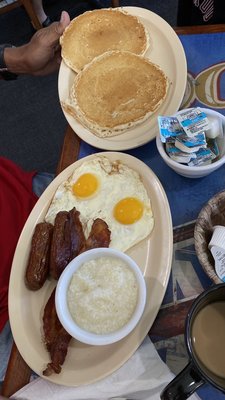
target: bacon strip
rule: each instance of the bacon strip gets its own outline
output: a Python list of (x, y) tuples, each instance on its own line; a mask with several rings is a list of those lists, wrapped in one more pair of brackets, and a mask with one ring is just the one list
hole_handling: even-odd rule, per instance
[[(72, 256), (72, 258), (85, 251), (93, 248), (104, 247), (108, 247), (110, 242), (110, 231), (107, 224), (102, 219), (96, 219), (93, 223), (89, 238), (85, 241), (83, 230), (79, 218), (79, 213), (74, 209), (68, 213), (58, 216), (56, 223), (58, 224), (61, 220), (64, 226), (60, 229), (56, 224), (57, 234), (55, 234), (54, 250), (58, 262), (60, 259), (60, 265), (54, 264), (54, 268), (52, 271), (56, 277), (60, 275), (66, 263), (63, 259), (63, 254), (68, 263)], [(46, 377), (54, 373), (60, 373), (62, 364), (64, 363), (71, 337), (62, 326), (57, 316), (55, 305), (55, 288), (45, 306), (43, 319), (44, 339), (48, 352), (50, 353), (51, 361), (43, 372)], [(67, 254), (67, 240), (70, 240), (70, 250)], [(62, 242), (64, 236), (65, 238), (66, 242), (65, 246)], [(63, 249), (64, 253), (60, 255), (60, 249)], [(56, 238), (60, 241), (56, 244)]]
[(93, 223), (89, 236), (81, 250), (80, 253), (94, 248), (105, 247), (109, 247), (111, 233), (106, 222), (99, 218), (97, 218)]
[(47, 364), (47, 368), (43, 371), (43, 375), (48, 376), (53, 373), (57, 373), (57, 374), (61, 372), (61, 366), (64, 362), (67, 354), (69, 342), (70, 342), (71, 338), (70, 334), (64, 329), (59, 320), (56, 312), (55, 303), (55, 289), (54, 289), (45, 307), (44, 312), (43, 318), (44, 340), (46, 346), (51, 358), (51, 362)]
[(54, 279), (58, 279), (65, 268), (72, 259), (78, 255), (85, 241), (85, 237), (83, 232), (83, 228), (79, 218), (80, 213), (74, 208), (68, 212), (64, 211), (59, 212), (56, 216), (54, 228), (50, 256), (50, 274)]

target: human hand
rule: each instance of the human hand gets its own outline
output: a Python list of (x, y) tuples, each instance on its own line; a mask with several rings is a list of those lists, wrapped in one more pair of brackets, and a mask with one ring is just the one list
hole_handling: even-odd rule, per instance
[(29, 69), (33, 75), (45, 75), (50, 73), (56, 70), (59, 66), (61, 60), (59, 40), (60, 37), (70, 22), (70, 18), (67, 12), (63, 11), (59, 22), (54, 22), (48, 27), (40, 30), (35, 33), (31, 40), (27, 45), (25, 55), (25, 61), (29, 72)]
[(38, 30), (31, 39), (30, 42), (22, 46), (15, 48), (6, 48), (4, 54), (5, 62), (9, 70), (17, 74), (25, 74), (38, 75), (40, 76), (49, 74), (58, 69), (61, 60), (59, 40), (60, 37), (70, 22), (70, 18), (67, 12), (63, 11), (59, 22), (52, 23), (49, 27)]

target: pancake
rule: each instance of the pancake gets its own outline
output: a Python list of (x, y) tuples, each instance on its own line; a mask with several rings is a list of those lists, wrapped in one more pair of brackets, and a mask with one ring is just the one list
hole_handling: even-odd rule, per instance
[(147, 49), (149, 45), (148, 35), (143, 24), (138, 19), (138, 18), (118, 9), (101, 9), (86, 12), (73, 19), (64, 32), (60, 40), (62, 48), (62, 58), (68, 66), (76, 72), (81, 71), (85, 65), (92, 61), (94, 57), (111, 50), (123, 50), (132, 52), (139, 55), (143, 55)]
[(89, 64), (76, 76), (70, 92), (70, 97), (67, 102), (63, 105), (65, 110), (71, 114), (84, 126), (99, 137), (108, 137), (117, 135), (142, 122), (151, 116), (159, 107), (165, 98), (168, 90), (168, 80), (165, 74), (159, 67), (142, 56), (139, 56), (129, 52), (115, 51), (111, 51), (97, 57)]

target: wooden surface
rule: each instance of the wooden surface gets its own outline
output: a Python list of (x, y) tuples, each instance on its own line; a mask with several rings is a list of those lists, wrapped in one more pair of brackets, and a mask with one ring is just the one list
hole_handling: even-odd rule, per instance
[(42, 28), (42, 24), (40, 23), (32, 4), (31, 0), (19, 0), (19, 3), (22, 4), (26, 11), (30, 19), (32, 26), (33, 24), (34, 29), (38, 30)]
[(21, 356), (14, 342), (13, 344), (9, 361), (4, 381), (3, 383), (2, 390), (1, 394), (7, 397), (9, 397), (29, 382), (31, 374), (31, 370), (30, 368), (25, 362)]
[(56, 173), (57, 175), (61, 172), (67, 167), (77, 160), (79, 153), (80, 139), (74, 132), (70, 126), (68, 125), (65, 135), (62, 148), (61, 155), (57, 168)]
[[(2, 389), (2, 395), (9, 397), (29, 382), (31, 371), (22, 358), (19, 353), (14, 343), (12, 350), (4, 382)], [(58, 165), (56, 173), (58, 174), (77, 159), (79, 152), (80, 139), (78, 137), (69, 126), (66, 130), (60, 159)], [(225, 32), (225, 25), (206, 25), (208, 26), (184, 27), (179, 27), (173, 29), (179, 34), (193, 34), (206, 33)]]
[[(26, 385), (30, 381), (31, 371), (30, 367), (24, 361), (16, 347), (14, 342), (12, 349), (6, 373), (2, 388), (1, 394), (7, 397), (9, 397), (21, 388)], [(66, 130), (63, 143), (61, 152), (61, 156), (57, 167), (56, 174), (58, 174), (75, 161), (77, 160), (79, 152), (80, 140), (76, 134), (75, 134), (69, 125)]]
[[(19, 6), (23, 6), (29, 17), (30, 21), (36, 31), (42, 28), (42, 24), (40, 23), (36, 14), (33, 7), (31, 0), (17, 0), (12, 3), (10, 3), (0, 8), (0, 14), (11, 11), (13, 9)], [(114, 7), (119, 7), (119, 0), (111, 0), (111, 5), (114, 9)]]
[(218, 24), (214, 25), (207, 25), (201, 26), (203, 25), (195, 26), (178, 27), (174, 27), (175, 32), (179, 35), (182, 34), (201, 34), (210, 33), (225, 32), (225, 24)]
[(2, 14), (6, 12), (9, 12), (16, 7), (21, 6), (23, 6), (25, 9), (29, 17), (30, 21), (35, 29), (37, 30), (41, 28), (42, 28), (42, 24), (40, 23), (36, 14), (33, 7), (31, 0), (18, 0), (11, 3), (10, 3), (0, 8), (0, 14)]

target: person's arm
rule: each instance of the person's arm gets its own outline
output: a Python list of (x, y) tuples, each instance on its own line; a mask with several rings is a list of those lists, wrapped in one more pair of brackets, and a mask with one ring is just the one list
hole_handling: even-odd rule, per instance
[(63, 32), (70, 22), (70, 18), (67, 12), (63, 11), (59, 22), (54, 22), (48, 27), (37, 31), (31, 39), (29, 43), (19, 47), (4, 47), (4, 62), (7, 68), (11, 73), (18, 74), (45, 75), (52, 73), (58, 68), (61, 60), (60, 51), (59, 39)]

